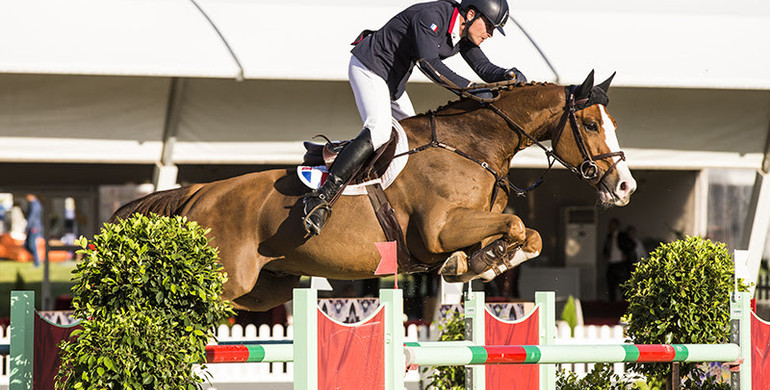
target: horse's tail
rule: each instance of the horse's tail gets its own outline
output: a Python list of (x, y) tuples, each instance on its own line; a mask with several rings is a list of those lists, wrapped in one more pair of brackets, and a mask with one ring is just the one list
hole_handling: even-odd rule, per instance
[(139, 213), (143, 215), (148, 215), (152, 213), (162, 216), (171, 216), (178, 215), (183, 207), (203, 185), (197, 185), (187, 186), (175, 189), (160, 191), (149, 194), (143, 197), (132, 201), (122, 206), (110, 217), (109, 222), (112, 223), (119, 219), (126, 219), (135, 213)]

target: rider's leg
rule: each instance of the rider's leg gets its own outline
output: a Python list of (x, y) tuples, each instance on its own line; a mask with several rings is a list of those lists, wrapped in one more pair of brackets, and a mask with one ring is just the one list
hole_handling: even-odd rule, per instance
[(350, 61), (349, 72), (350, 82), (359, 112), (364, 122), (364, 130), (349, 144), (342, 150), (331, 167), (328, 178), (322, 187), (313, 191), (304, 198), (304, 228), (310, 234), (319, 234), (330, 214), (331, 210), (329, 202), (340, 192), (351, 177), (372, 154), (378, 148), (389, 140), (392, 126), (391, 100), (388, 86), (383, 79), (364, 66), (353, 56)]
[(331, 212), (331, 200), (342, 190), (344, 186), (363, 164), (373, 153), (371, 137), (368, 129), (365, 129), (339, 153), (329, 171), (329, 175), (323, 185), (310, 193), (303, 198), (305, 215), (304, 224), (305, 230), (310, 234), (316, 235), (320, 233)]
[(349, 67), (349, 79), (351, 87), (364, 127), (370, 130), (373, 146), (375, 150), (386, 143), (390, 138), (392, 126), (392, 119), (397, 107), (399, 113), (413, 111), (407, 96), (402, 102), (403, 95), (396, 101), (391, 101), (390, 89), (384, 79), (363, 65), (355, 56), (351, 56)]
[(400, 98), (392, 102), (391, 106), (393, 119), (394, 118), (399, 121), (406, 118), (417, 115), (416, 114), (411, 101), (407, 93), (408, 92), (404, 92)]

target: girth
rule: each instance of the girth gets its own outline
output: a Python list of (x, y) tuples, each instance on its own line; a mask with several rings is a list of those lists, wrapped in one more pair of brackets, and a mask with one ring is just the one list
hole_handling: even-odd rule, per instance
[(366, 186), (367, 193), (379, 223), (388, 241), (395, 241), (397, 244), (397, 260), (399, 273), (408, 273), (425, 272), (437, 267), (414, 261), (407, 247), (404, 234), (395, 216), (395, 211), (389, 201), (382, 187), (379, 183), (374, 183)]

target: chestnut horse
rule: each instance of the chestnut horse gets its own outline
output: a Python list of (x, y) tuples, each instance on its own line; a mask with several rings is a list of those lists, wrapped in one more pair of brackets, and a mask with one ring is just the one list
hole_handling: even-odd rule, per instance
[[(502, 213), (507, 203), (510, 184), (507, 179), (511, 158), (522, 149), (545, 140), (552, 140), (552, 150), (546, 151), (550, 164), (557, 160), (595, 187), (603, 204), (626, 205), (637, 185), (626, 164), (615, 134), (616, 124), (606, 109), (609, 80), (594, 87), (592, 72), (582, 85), (564, 86), (540, 83), (496, 85), (498, 95), (494, 102), (480, 102), (467, 97), (450, 103), (436, 110), (400, 121), (413, 151), (400, 175), (385, 191), (402, 231), (413, 262), (434, 267), (444, 265), (441, 272), (450, 281), (465, 281), (479, 277), (490, 279), (497, 274), (539, 254), (542, 248), (540, 234), (526, 227), (518, 216)], [(231, 300), (237, 308), (256, 311), (265, 310), (290, 300), (302, 274), (336, 279), (372, 279), (380, 257), (373, 243), (386, 240), (367, 196), (343, 196), (338, 199), (333, 213), (320, 236), (307, 236), (302, 226), (302, 196), (309, 190), (299, 181), (293, 168), (257, 172), (219, 181), (153, 193), (124, 205), (112, 218), (125, 218), (135, 213), (186, 216), (211, 230), (212, 244), (219, 248), (221, 261), (229, 277), (222, 297)], [(491, 256), (468, 256), (485, 250)], [(487, 249), (498, 242), (496, 255)]]

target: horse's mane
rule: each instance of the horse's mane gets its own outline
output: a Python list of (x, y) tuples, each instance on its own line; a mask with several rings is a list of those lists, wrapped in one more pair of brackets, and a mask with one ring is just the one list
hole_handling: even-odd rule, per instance
[[(431, 111), (437, 114), (454, 109), (458, 109), (462, 111), (471, 111), (483, 106), (480, 102), (471, 97), (464, 96), (454, 100), (451, 100), (435, 109), (416, 115), (420, 116), (428, 115)], [(487, 88), (493, 91), (497, 91), (501, 93), (507, 93), (513, 91), (517, 91), (526, 88), (548, 86), (558, 85), (550, 82), (534, 82), (525, 83), (506, 82), (483, 84), (478, 86), (478, 88)]]

